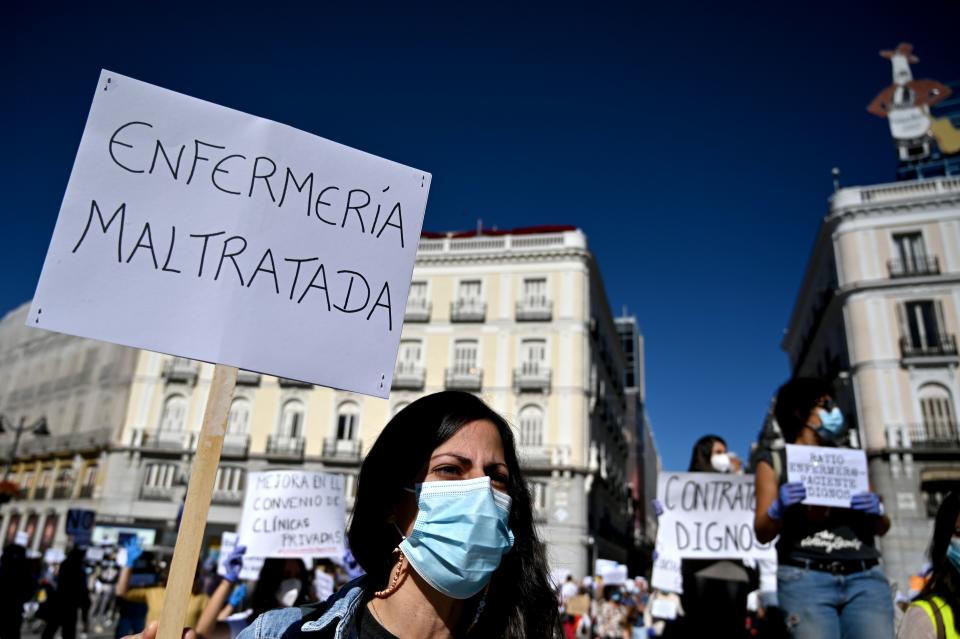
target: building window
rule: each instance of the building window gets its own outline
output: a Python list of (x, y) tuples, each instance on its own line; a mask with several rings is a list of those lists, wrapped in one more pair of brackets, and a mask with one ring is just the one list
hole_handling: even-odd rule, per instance
[(186, 398), (182, 395), (177, 394), (169, 396), (165, 401), (162, 412), (159, 426), (159, 430), (163, 432), (179, 432), (184, 430), (186, 411)]
[(521, 409), (519, 417), (520, 429), (520, 446), (542, 446), (543, 442), (543, 411), (539, 406), (529, 405)]
[(545, 510), (547, 505), (547, 484), (545, 481), (535, 480), (528, 481), (531, 500), (531, 506), (535, 512), (541, 512)]
[(402, 340), (400, 344), (397, 368), (398, 372), (412, 372), (417, 369), (421, 361), (422, 351), (422, 344), (420, 340)]
[(938, 384), (927, 384), (919, 389), (919, 400), (923, 425), (923, 435), (928, 442), (956, 443), (958, 439), (958, 428), (952, 401), (949, 391), (944, 387)]
[(475, 374), (477, 371), (477, 364), (478, 344), (476, 340), (458, 340), (454, 343), (453, 364), (453, 371), (457, 374)]
[(935, 274), (939, 273), (939, 264), (935, 257), (928, 256), (925, 247), (922, 234), (918, 232), (893, 234), (894, 250), (896, 258), (889, 261), (889, 270), (892, 277)]
[(546, 278), (527, 278), (523, 280), (523, 300), (535, 304), (545, 304), (547, 301), (547, 282)]
[(942, 305), (939, 301), (924, 300), (905, 303), (902, 307), (902, 315), (901, 320), (904, 339), (910, 351), (919, 352), (939, 351), (945, 344), (945, 326)]
[(546, 341), (542, 339), (526, 339), (521, 341), (521, 371), (524, 373), (537, 373), (546, 367)]
[(177, 474), (177, 464), (172, 464), (157, 463), (153, 464), (148, 464), (145, 469), (144, 484), (144, 488), (171, 488), (174, 484)]
[(54, 499), (66, 499), (71, 497), (73, 488), (75, 481), (75, 477), (72, 468), (67, 467), (62, 469), (57, 473), (53, 493)]
[(250, 402), (247, 398), (238, 397), (232, 401), (228, 417), (227, 432), (231, 434), (245, 434), (248, 432), (250, 413)]
[(47, 497), (51, 482), (52, 479), (53, 469), (49, 468), (45, 468), (40, 471), (37, 483), (37, 487), (35, 493), (35, 499), (41, 500)]
[(98, 469), (98, 463), (91, 463), (84, 467), (81, 477), (80, 498), (87, 498), (92, 497), (96, 485)]
[(408, 299), (408, 303), (413, 302), (413, 306), (419, 304), (427, 300), (427, 282), (423, 281), (415, 281), (410, 284)]
[(304, 405), (300, 400), (292, 399), (284, 403), (282, 409), (278, 435), (282, 437), (296, 438), (300, 438), (302, 435), (304, 416)]
[(459, 282), (458, 293), (459, 300), (477, 301), (481, 300), (482, 286), (481, 280), (464, 280)]
[(337, 427), (337, 439), (341, 441), (356, 439), (358, 432), (359, 412), (359, 408), (357, 404), (353, 402), (345, 402), (338, 408)]
[(215, 491), (223, 493), (237, 493), (242, 492), (245, 488), (245, 471), (243, 468), (230, 466), (231, 467), (219, 467), (216, 474), (214, 486)]

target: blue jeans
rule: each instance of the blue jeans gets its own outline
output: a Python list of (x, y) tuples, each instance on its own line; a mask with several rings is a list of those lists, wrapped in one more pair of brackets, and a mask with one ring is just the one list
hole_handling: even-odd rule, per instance
[(826, 572), (791, 566), (778, 567), (778, 591), (779, 603), (785, 615), (788, 630), (794, 639), (894, 639), (893, 604), (888, 582), (880, 566), (847, 575), (836, 575)]

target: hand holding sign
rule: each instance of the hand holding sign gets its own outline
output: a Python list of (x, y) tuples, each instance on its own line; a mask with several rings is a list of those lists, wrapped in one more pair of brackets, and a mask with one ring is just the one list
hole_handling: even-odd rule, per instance
[(864, 492), (852, 496), (850, 508), (861, 511), (873, 515), (878, 516), (882, 515), (882, 505), (879, 498), (875, 493), (869, 492)]
[(778, 497), (769, 507), (767, 513), (770, 518), (777, 521), (781, 521), (786, 511), (790, 507), (801, 503), (807, 497), (806, 488), (802, 482), (788, 482), (780, 486)]
[(787, 444), (786, 449), (788, 482), (801, 482), (807, 492), (802, 504), (817, 505), (845, 508), (850, 508), (852, 497), (859, 493), (869, 492), (868, 478), (865, 454), (862, 450)]
[(246, 551), (246, 546), (241, 545), (237, 545), (229, 554), (225, 562), (226, 569), (224, 575), (225, 580), (232, 584), (236, 584), (240, 579), (240, 575), (244, 566), (243, 557)]

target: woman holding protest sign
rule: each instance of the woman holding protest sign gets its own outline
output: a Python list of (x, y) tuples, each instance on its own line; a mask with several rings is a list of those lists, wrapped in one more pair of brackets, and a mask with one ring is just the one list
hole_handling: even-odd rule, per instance
[(924, 588), (905, 613), (897, 634), (898, 639), (960, 639), (960, 493), (952, 492), (944, 499), (937, 512), (930, 552), (932, 568)]
[(317, 606), (274, 610), (260, 617), (240, 635), (244, 639), (323, 639), (353, 636), (363, 639), (446, 637), (560, 637), (559, 615), (542, 548), (535, 532), (529, 494), (520, 470), (511, 430), (503, 418), (470, 393), (447, 391), (423, 397), (401, 410), (386, 426), (362, 463), (349, 533), (350, 548), (366, 573)]
[[(875, 536), (885, 534), (890, 525), (877, 495), (870, 492), (854, 495), (849, 508), (802, 505), (807, 491), (802, 483), (787, 481), (786, 452), (782, 450), (766, 450), (759, 455), (755, 473), (756, 505), (754, 525), (758, 541), (768, 542), (777, 537), (779, 603), (786, 616), (787, 629), (796, 639), (886, 639), (893, 636), (893, 607), (887, 580), (879, 564), (880, 554), (875, 545)], [(785, 383), (778, 391), (774, 414), (786, 443), (807, 446), (839, 446), (845, 439), (846, 429), (842, 413), (836, 405), (830, 384), (820, 379), (798, 378)]]

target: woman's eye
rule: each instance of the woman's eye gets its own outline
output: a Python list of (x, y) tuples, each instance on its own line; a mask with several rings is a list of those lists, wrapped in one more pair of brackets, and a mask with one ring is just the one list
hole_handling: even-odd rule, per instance
[(455, 466), (444, 466), (437, 468), (435, 472), (442, 475), (460, 475), (460, 469)]

